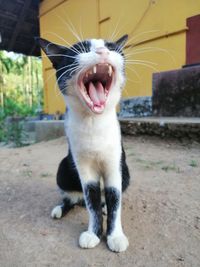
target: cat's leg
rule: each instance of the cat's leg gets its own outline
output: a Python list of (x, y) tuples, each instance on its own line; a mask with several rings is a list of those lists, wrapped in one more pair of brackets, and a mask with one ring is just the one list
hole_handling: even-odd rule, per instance
[(82, 233), (79, 238), (79, 243), (80, 247), (85, 248), (92, 248), (99, 244), (102, 233), (102, 223), (103, 219), (102, 216), (101, 195), (101, 191), (100, 182), (97, 173), (90, 168), (88, 168), (85, 166), (82, 168), (80, 168), (80, 174), (82, 186), (83, 187), (84, 197), (87, 209), (89, 215), (89, 219), (88, 230)]
[(51, 213), (51, 217), (55, 219), (59, 219), (65, 215), (77, 204), (83, 204), (83, 197), (82, 188), (79, 177), (78, 172), (75, 165), (71, 154), (70, 150), (68, 156), (63, 159), (59, 165), (57, 173), (57, 184), (61, 192), (63, 200), (62, 203), (53, 208), (52, 212)]
[(105, 195), (107, 207), (107, 242), (108, 246), (112, 251), (117, 252), (121, 252), (126, 250), (129, 244), (128, 240), (124, 233), (123, 232), (121, 221), (121, 210), (122, 188), (122, 176), (120, 170), (120, 168), (116, 168), (117, 164), (111, 164), (107, 166), (107, 170), (105, 180)]
[(130, 180), (130, 176), (128, 167), (126, 161), (126, 156), (125, 151), (123, 147), (123, 144), (122, 146), (121, 162), (121, 167), (122, 183), (122, 191), (124, 192), (127, 188), (129, 186)]
[(67, 192), (61, 191), (61, 194), (63, 198), (62, 203), (54, 207), (51, 213), (51, 217), (54, 219), (59, 219), (65, 216), (70, 210), (74, 208), (75, 205), (79, 205), (84, 206), (83, 193), (79, 192)]

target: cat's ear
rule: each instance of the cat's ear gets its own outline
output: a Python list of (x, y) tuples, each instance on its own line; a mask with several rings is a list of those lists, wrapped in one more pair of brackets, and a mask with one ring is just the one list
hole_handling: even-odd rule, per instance
[(128, 39), (128, 34), (126, 34), (124, 35), (115, 42), (117, 45), (118, 46), (122, 48), (123, 48), (126, 43)]
[(64, 53), (65, 55), (68, 49), (69, 48), (59, 45), (55, 44), (49, 41), (42, 38), (38, 38), (37, 40), (40, 46), (45, 53), (48, 57), (52, 63), (54, 67), (57, 67), (60, 62)]

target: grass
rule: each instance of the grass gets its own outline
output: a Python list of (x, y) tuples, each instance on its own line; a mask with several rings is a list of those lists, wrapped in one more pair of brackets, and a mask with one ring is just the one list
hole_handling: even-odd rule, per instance
[(197, 160), (191, 160), (189, 164), (189, 166), (193, 167), (197, 167), (198, 165), (196, 161)]
[(158, 161), (145, 160), (138, 158), (137, 157), (136, 162), (142, 165), (144, 167), (142, 168), (148, 169), (152, 169), (157, 167), (158, 168), (166, 172), (171, 171), (175, 171), (176, 173), (180, 173), (181, 171), (179, 167), (174, 163), (170, 164), (168, 164), (162, 160)]
[(161, 169), (166, 172), (171, 171), (175, 171), (176, 173), (180, 173), (180, 168), (179, 167), (175, 165), (175, 163), (171, 164), (162, 166), (162, 168)]
[(141, 164), (145, 169), (151, 169), (155, 167), (157, 167), (163, 164), (165, 162), (163, 161), (157, 161), (145, 160), (138, 158), (137, 157), (136, 162)]
[(32, 171), (28, 169), (23, 171), (24, 176), (29, 177), (29, 178), (32, 177)]
[(41, 173), (41, 177), (44, 178), (49, 177), (51, 175), (48, 173)]

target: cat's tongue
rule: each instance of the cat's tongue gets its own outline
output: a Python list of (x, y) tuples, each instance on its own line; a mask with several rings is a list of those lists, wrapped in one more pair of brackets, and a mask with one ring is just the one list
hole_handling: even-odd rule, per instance
[(101, 82), (98, 82), (94, 84), (95, 83), (90, 82), (89, 85), (89, 95), (95, 107), (96, 106), (100, 106), (104, 105), (106, 100), (104, 90), (104, 88)]

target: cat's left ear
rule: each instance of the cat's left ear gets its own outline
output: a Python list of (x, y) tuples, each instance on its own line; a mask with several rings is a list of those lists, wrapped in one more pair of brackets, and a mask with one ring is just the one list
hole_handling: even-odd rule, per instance
[(118, 46), (122, 48), (123, 48), (126, 43), (128, 39), (128, 34), (126, 34), (124, 35), (115, 42), (117, 45)]
[(60, 62), (62, 59), (63, 54), (67, 54), (66, 53), (68, 49), (69, 48), (59, 45), (58, 45), (42, 38), (38, 38), (37, 40), (40, 46), (45, 53), (48, 57), (52, 63), (54, 67), (57, 67)]

